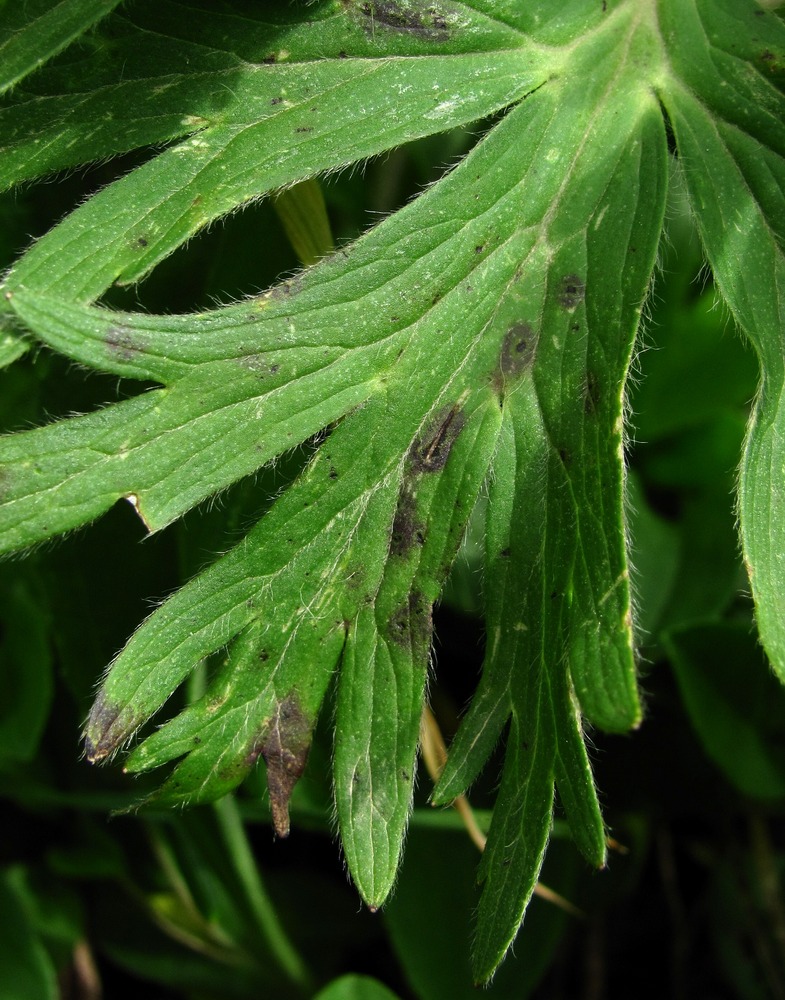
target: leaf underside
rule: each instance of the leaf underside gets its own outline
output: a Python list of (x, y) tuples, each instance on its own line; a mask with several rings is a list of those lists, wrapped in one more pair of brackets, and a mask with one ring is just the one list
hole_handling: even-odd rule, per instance
[[(85, 729), (88, 757), (100, 761), (123, 746), (207, 656), (221, 654), (204, 695), (131, 749), (125, 768), (138, 772), (178, 762), (154, 797), (159, 803), (206, 802), (236, 787), (261, 755), (266, 762), (276, 829), (288, 832), (287, 799), (304, 766), (319, 709), (337, 672), (334, 782), (342, 842), (353, 878), (369, 906), (380, 907), (392, 888), (410, 807), (432, 629), (431, 616), (478, 495), (488, 494), (485, 571), (487, 650), (482, 677), (433, 798), (443, 804), (468, 788), (504, 734), (505, 761), (481, 876), (474, 964), (478, 981), (490, 978), (517, 932), (540, 871), (557, 796), (579, 849), (594, 866), (605, 864), (605, 833), (582, 733), (585, 723), (620, 732), (639, 723), (624, 516), (624, 385), (662, 228), (669, 170), (665, 110), (717, 287), (759, 354), (763, 378), (743, 457), (740, 497), (741, 533), (763, 642), (776, 672), (785, 678), (785, 622), (780, 612), (785, 525), (782, 514), (785, 161), (782, 24), (777, 18), (742, 0), (617, 0), (602, 4), (534, 2), (364, 3), (347, 0), (261, 9), (250, 1), (127, 3), (42, 69), (35, 69), (113, 6), (73, 2), (57, 36), (0, 20), (0, 44), (16, 46), (1, 120), (0, 182), (6, 186), (152, 143), (167, 146), (77, 208), (21, 257), (3, 283), (1, 357), (9, 363), (36, 340), (82, 364), (156, 386), (124, 402), (0, 439), (0, 544), (6, 552), (41, 542), (94, 519), (126, 497), (152, 532), (296, 446), (322, 436), (302, 474), (238, 544), (166, 601), (135, 633), (106, 676)], [(193, 315), (121, 313), (95, 304), (113, 283), (132, 284), (207, 224), (256, 198), (400, 145), (492, 114), (495, 122), (456, 168), (355, 242), (254, 298)]]

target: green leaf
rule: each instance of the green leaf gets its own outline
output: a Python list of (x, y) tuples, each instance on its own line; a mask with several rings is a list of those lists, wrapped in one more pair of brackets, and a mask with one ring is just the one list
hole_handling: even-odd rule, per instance
[(687, 711), (706, 752), (743, 794), (763, 799), (778, 800), (785, 794), (785, 751), (780, 736), (785, 710), (785, 692), (770, 673), (768, 667), (747, 627), (725, 622), (673, 631), (664, 641)]
[(783, 490), (785, 411), (782, 401), (785, 384), (785, 305), (782, 294), (785, 287), (785, 137), (782, 126), (785, 109), (783, 58), (785, 51), (785, 27), (774, 15), (726, 0), (719, 3), (697, 3), (663, 11), (664, 26), (674, 40), (671, 57), (675, 72), (661, 91), (682, 157), (687, 186), (707, 256), (720, 293), (758, 353), (762, 378), (744, 450), (739, 495), (742, 544), (762, 641), (775, 669), (785, 681), (785, 621), (780, 610), (784, 581), (781, 553), (785, 550), (785, 494)]
[[(275, 828), (286, 835), (290, 794), (305, 766), (317, 718), (331, 684), (336, 686), (334, 785), (341, 836), (352, 877), (369, 906), (380, 907), (394, 883), (408, 817), (431, 641), (431, 616), (479, 496), (486, 494), (484, 597), (487, 643), (482, 680), (452, 746), (435, 798), (446, 803), (474, 780), (503, 735), (505, 762), (483, 862), (473, 963), (478, 982), (490, 978), (518, 932), (542, 865), (558, 801), (581, 853), (596, 867), (605, 863), (605, 831), (582, 732), (586, 723), (619, 733), (639, 724), (624, 499), (624, 392), (636, 335), (662, 232), (668, 181), (666, 112), (717, 288), (758, 350), (764, 376), (745, 450), (740, 499), (742, 533), (765, 650), (785, 677), (780, 553), (785, 550), (782, 486), (782, 249), (785, 177), (782, 22), (741, 0), (676, 0), (513, 4), (502, 0), (421, 4), (327, 0), (269, 13), (241, 0), (221, 6), (130, 3), (6, 100), (4, 184), (144, 145), (165, 144), (72, 212), (23, 255), (3, 281), (3, 321), (81, 364), (152, 385), (120, 403), (0, 439), (0, 549), (8, 551), (41, 542), (92, 520), (125, 497), (153, 533), (293, 448), (306, 447), (305, 468), (240, 541), (157, 608), (120, 653), (106, 676), (85, 728), (88, 757), (97, 761), (115, 754), (159, 711), (198, 664), (209, 664), (202, 696), (143, 733), (126, 762), (134, 773), (174, 764), (153, 799), (166, 804), (208, 801), (233, 788), (264, 758)], [(94, 304), (115, 284), (133, 284), (212, 221), (282, 188), (304, 261), (320, 256), (327, 238), (321, 210), (298, 184), (420, 138), (483, 118), (487, 128), (472, 150), (437, 183), (354, 242), (249, 300), (185, 316), (122, 312)], [(684, 433), (666, 470), (718, 481), (738, 440), (739, 418)]]
[(3, 677), (4, 696), (0, 713), (0, 766), (13, 762), (30, 761), (35, 756), (50, 709), (54, 687), (48, 616), (42, 610), (39, 583), (34, 572), (22, 570), (16, 573), (14, 579), (0, 579), (0, 618), (2, 625), (0, 644), (0, 658), (4, 664)]
[(118, 5), (119, 0), (35, 0), (22, 4), (4, 4), (0, 10), (0, 94), (8, 90), (83, 33)]
[(32, 901), (25, 898), (26, 888), (23, 877), (24, 873), (19, 869), (8, 869), (0, 873), (0, 916), (4, 930), (4, 939), (0, 954), (0, 973), (2, 977), (4, 994), (11, 1000), (26, 1000), (30, 997), (39, 997), (43, 1000), (55, 1000), (58, 994), (55, 970), (40, 938), (35, 932), (29, 913)]
[[(478, 853), (460, 824), (455, 828), (423, 828), (413, 822), (407, 840), (406, 862), (401, 871), (395, 894), (385, 908), (384, 915), (396, 953), (417, 996), (425, 1000), (472, 1000), (476, 995), (470, 962), (471, 916), (476, 899), (474, 874)], [(568, 918), (564, 912), (549, 902), (533, 901), (525, 933), (516, 944), (515, 952), (495, 976), (488, 994), (494, 1000), (523, 1000), (534, 991), (552, 958)], [(547, 881), (563, 894), (574, 890), (575, 873), (580, 862), (568, 843), (552, 844), (549, 850)], [(431, 816), (446, 818), (458, 815), (454, 810), (430, 812)]]
[[(500, 423), (499, 405), (491, 397), (473, 413), (456, 406), (441, 412), (437, 421), (408, 456), (391, 527), (389, 559), (373, 605), (361, 607), (349, 635), (343, 661), (338, 694), (334, 772), (339, 821), (346, 858), (362, 896), (374, 910), (384, 902), (395, 880), (405, 827), (410, 811), (426, 671), (431, 641), (431, 607), (438, 596), (492, 455)], [(441, 523), (434, 515), (445, 512)]]
[(380, 982), (372, 977), (353, 974), (349, 974), (335, 980), (326, 986), (315, 996), (314, 1000), (396, 1000), (396, 995)]

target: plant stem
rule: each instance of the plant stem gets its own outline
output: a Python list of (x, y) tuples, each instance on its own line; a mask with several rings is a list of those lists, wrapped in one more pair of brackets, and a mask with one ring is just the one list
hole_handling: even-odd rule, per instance
[(229, 857), (245, 890), (246, 896), (260, 933), (287, 976), (306, 993), (313, 992), (310, 974), (279, 920), (274, 907), (261, 880), (235, 799), (229, 794), (214, 804), (217, 819), (228, 848)]

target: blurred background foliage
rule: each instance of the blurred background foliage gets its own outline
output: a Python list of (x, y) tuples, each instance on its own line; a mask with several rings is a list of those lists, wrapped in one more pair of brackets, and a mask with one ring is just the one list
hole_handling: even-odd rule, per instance
[[(121, 1000), (139, 995), (192, 1000), (317, 997), (321, 1000), (460, 1000), (474, 996), (468, 958), (478, 853), (454, 812), (428, 808), (429, 776), (423, 771), (397, 892), (382, 914), (367, 913), (346, 880), (336, 843), (328, 778), (329, 727), (318, 732), (305, 776), (294, 793), (292, 837), (273, 841), (263, 774), (255, 773), (232, 799), (184, 812), (124, 812), (145, 791), (145, 780), (126, 777), (119, 766), (91, 768), (80, 757), (79, 730), (102, 670), (150, 608), (237, 539), (308, 460), (304, 447), (149, 540), (127, 503), (90, 528), (0, 566), (0, 792), (3, 818), (0, 856), (0, 991), (6, 1000)], [(590, 872), (557, 825), (542, 880), (582, 911), (580, 917), (536, 898), (513, 950), (488, 992), (489, 1000), (637, 998), (785, 998), (785, 825), (785, 699), (758, 647), (735, 528), (733, 491), (748, 409), (756, 390), (758, 364), (715, 297), (674, 165), (668, 225), (629, 391), (629, 535), (635, 574), (641, 681), (647, 713), (640, 731), (625, 737), (588, 734), (615, 851), (607, 871)], [(299, 265), (269, 200), (219, 224), (163, 263), (141, 287), (112, 290), (111, 305), (164, 312), (187, 311), (253, 294)], [(346, 241), (413, 196), (465, 152), (479, 134), (477, 127), (422, 141), (325, 182), (324, 193), (336, 241)], [(482, 658), (482, 506), (480, 502), (438, 614), (431, 704), (449, 739), (478, 679)], [(7, 431), (95, 408), (146, 387), (80, 369), (43, 348), (21, 359), (0, 376), (0, 429)], [(145, 158), (145, 151), (25, 189), (0, 200), (0, 263), (6, 264), (82, 199)], [(471, 792), (480, 825), (489, 817), (497, 778), (492, 766)], [(205, 677), (196, 674), (183, 698), (195, 698)]]

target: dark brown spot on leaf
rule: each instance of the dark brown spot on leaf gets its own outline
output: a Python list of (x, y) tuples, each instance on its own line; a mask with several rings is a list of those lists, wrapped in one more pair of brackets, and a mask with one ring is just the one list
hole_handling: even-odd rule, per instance
[(499, 363), (502, 384), (508, 380), (516, 378), (531, 368), (535, 359), (538, 340), (538, 335), (528, 323), (520, 322), (513, 325), (508, 331), (503, 340)]
[(108, 327), (105, 336), (105, 343), (110, 354), (117, 359), (123, 361), (131, 361), (137, 358), (144, 350), (135, 338), (133, 332), (130, 328), (118, 326)]
[(418, 473), (436, 472), (444, 468), (452, 448), (465, 423), (465, 418), (459, 406), (455, 403), (452, 407), (441, 410), (427, 432), (414, 445), (410, 453), (410, 459), (413, 470)]
[(388, 636), (394, 644), (405, 649), (410, 649), (414, 658), (425, 660), (430, 645), (432, 634), (432, 606), (420, 591), (413, 591), (408, 598), (391, 617), (388, 626)]
[(575, 275), (567, 275), (562, 280), (560, 289), (559, 300), (560, 304), (567, 310), (573, 310), (582, 302), (585, 296), (585, 284), (579, 276)]
[(295, 785), (304, 771), (311, 742), (312, 724), (302, 710), (296, 694), (292, 693), (277, 704), (275, 713), (266, 730), (261, 747), (261, 752), (267, 766), (267, 779), (274, 830), (281, 839), (287, 837), (290, 831), (289, 802)]
[(361, 14), (367, 18), (366, 29), (371, 34), (380, 26), (399, 32), (403, 32), (431, 41), (446, 41), (450, 36), (446, 17), (433, 5), (428, 5), (412, 0), (367, 0), (359, 6)]
[(301, 287), (303, 278), (298, 274), (281, 282), (274, 286), (265, 293), (266, 300), (279, 300), (283, 298), (287, 298), (298, 293)]
[(404, 484), (401, 489), (395, 515), (393, 521), (390, 542), (390, 554), (405, 557), (415, 545), (423, 545), (425, 540), (426, 525), (417, 519), (416, 500), (408, 485)]

